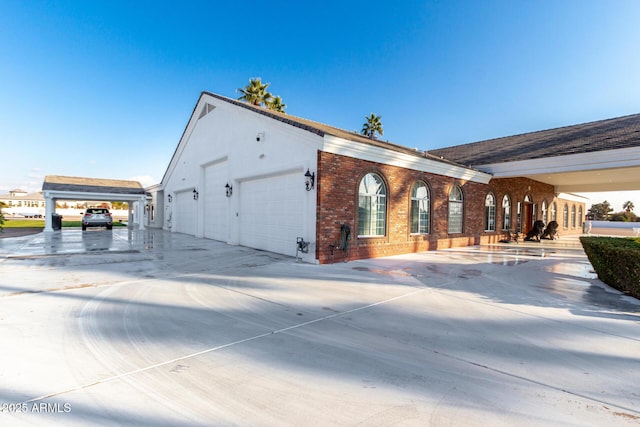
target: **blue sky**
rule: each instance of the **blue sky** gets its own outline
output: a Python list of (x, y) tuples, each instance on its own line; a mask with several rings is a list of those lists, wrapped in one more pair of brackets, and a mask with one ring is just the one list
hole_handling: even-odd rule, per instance
[[(385, 140), (425, 150), (640, 112), (640, 53), (640, 2), (635, 0), (475, 1), (327, 1), (323, 2), (237, 1), (17, 1), (3, 0), (0, 18), (0, 139), (2, 143), (0, 170), (0, 194), (15, 188), (38, 191), (45, 175), (53, 174), (122, 179), (139, 179), (145, 184), (159, 182), (202, 90), (237, 98), (236, 88), (246, 85), (250, 77), (260, 77), (287, 103), (287, 113), (350, 130), (360, 130), (365, 116), (372, 112), (382, 116)], [(625, 197), (640, 207), (640, 191)]]

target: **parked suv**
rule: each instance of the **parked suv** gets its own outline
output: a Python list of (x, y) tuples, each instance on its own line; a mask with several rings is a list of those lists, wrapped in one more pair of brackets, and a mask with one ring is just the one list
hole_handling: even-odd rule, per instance
[(112, 217), (108, 209), (104, 208), (88, 208), (84, 214), (82, 220), (82, 230), (84, 231), (88, 227), (100, 227), (104, 226), (108, 230), (112, 230)]

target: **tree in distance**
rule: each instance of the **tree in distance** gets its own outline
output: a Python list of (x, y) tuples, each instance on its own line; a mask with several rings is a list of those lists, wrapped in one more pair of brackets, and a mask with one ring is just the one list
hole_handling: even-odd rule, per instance
[(589, 210), (588, 210), (587, 214), (590, 219), (597, 220), (609, 220), (609, 215), (613, 210), (610, 205), (609, 201), (605, 201), (601, 203), (593, 204)]
[(284, 110), (286, 108), (286, 104), (284, 104), (281, 97), (279, 96), (275, 96), (277, 97), (273, 97), (271, 101), (267, 104), (267, 107), (271, 110), (286, 114)]
[(634, 202), (628, 201), (624, 203), (623, 206), (624, 211), (629, 213), (633, 211), (635, 207), (633, 203)]
[(280, 96), (274, 96), (267, 90), (270, 84), (271, 83), (263, 83), (260, 77), (256, 78), (251, 78), (248, 85), (243, 88), (241, 88), (235, 90), (241, 94), (237, 99), (256, 106), (266, 107), (271, 110), (283, 113), (285, 112), (286, 105)]
[(366, 136), (372, 139), (377, 139), (376, 133), (383, 135), (383, 126), (381, 122), (381, 116), (371, 113), (370, 115), (365, 117), (366, 121), (363, 125), (361, 132), (361, 134)]

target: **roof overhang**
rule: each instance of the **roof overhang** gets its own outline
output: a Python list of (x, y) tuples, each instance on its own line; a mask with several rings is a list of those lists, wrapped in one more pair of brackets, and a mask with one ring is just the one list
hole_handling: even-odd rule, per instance
[(619, 149), (550, 157), (538, 159), (479, 165), (475, 167), (481, 170), (491, 174), (496, 178), (519, 177), (525, 177), (554, 186), (557, 193), (620, 191), (640, 190), (640, 147), (633, 147)]
[(425, 172), (437, 174), (458, 179), (487, 184), (491, 180), (491, 175), (482, 171), (468, 168), (451, 163), (443, 162), (415, 155), (404, 153), (367, 144), (359, 144), (337, 137), (330, 135), (325, 135), (322, 151), (349, 157)]
[(42, 191), (45, 198), (52, 198), (58, 200), (87, 200), (110, 201), (138, 201), (147, 196), (145, 190), (139, 182), (135, 181), (131, 181), (59, 176), (47, 176), (43, 182)]

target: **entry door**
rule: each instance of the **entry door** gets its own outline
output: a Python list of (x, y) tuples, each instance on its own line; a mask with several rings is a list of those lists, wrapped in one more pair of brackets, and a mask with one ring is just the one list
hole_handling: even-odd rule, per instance
[(532, 228), (533, 222), (533, 203), (528, 202), (524, 202), (523, 207), (522, 228), (522, 232), (525, 234), (529, 232)]

